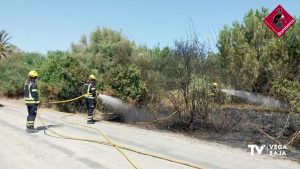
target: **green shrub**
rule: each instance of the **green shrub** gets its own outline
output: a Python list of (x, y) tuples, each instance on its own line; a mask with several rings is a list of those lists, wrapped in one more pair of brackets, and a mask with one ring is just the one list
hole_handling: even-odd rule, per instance
[(42, 60), (42, 56), (40, 54), (34, 53), (23, 53), (13, 52), (5, 59), (0, 61), (0, 80), (1, 78), (0, 85), (0, 95), (6, 96), (9, 97), (18, 97), (23, 96), (23, 92), (24, 84), (27, 78), (27, 73), (31, 70), (36, 70), (38, 66)]
[(40, 73), (40, 90), (42, 95), (44, 99), (46, 98), (54, 100), (64, 100), (77, 97), (81, 94), (81, 90), (84, 83), (89, 74), (88, 70), (75, 58), (71, 57), (69, 53), (65, 52), (55, 51), (57, 52), (49, 52), (45, 60), (41, 66)]
[(120, 66), (120, 65), (115, 68), (114, 68), (110, 74), (109, 82), (108, 83), (111, 88), (116, 95), (120, 98), (126, 101), (138, 101), (136, 102), (142, 101), (145, 96), (146, 92), (146, 88), (145, 84), (142, 80), (141, 77), (141, 73), (139, 69), (134, 65), (124, 66)]
[(286, 79), (278, 79), (274, 81), (272, 87), (273, 92), (277, 98), (279, 98), (285, 101), (290, 104), (292, 113), (293, 112), (300, 112), (300, 83), (296, 81), (290, 81)]

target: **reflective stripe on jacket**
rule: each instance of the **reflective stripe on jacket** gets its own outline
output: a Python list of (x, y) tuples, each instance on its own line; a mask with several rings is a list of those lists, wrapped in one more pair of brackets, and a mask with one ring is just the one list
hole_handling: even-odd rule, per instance
[(39, 100), (39, 96), (36, 83), (35, 82), (27, 81), (24, 86), (25, 103), (28, 104), (39, 104), (40, 102)]
[(90, 82), (86, 82), (84, 85), (84, 90), (86, 93), (85, 98), (95, 99), (96, 95), (96, 91), (94, 83)]

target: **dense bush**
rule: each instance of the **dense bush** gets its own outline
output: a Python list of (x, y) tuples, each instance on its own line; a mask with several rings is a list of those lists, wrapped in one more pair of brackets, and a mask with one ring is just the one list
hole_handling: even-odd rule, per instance
[(125, 65), (130, 63), (133, 50), (134, 44), (128, 40), (125, 36), (121, 34), (121, 32), (116, 31), (106, 28), (97, 28), (95, 31), (91, 32), (89, 42), (84, 34), (82, 37), (79, 44), (72, 43), (72, 54), (80, 59), (80, 61), (84, 63), (89, 69), (94, 71), (97, 75), (105, 76), (109, 73), (110, 69), (114, 68), (116, 64), (120, 64)]
[(300, 112), (300, 82), (292, 81), (285, 79), (279, 79), (273, 82), (272, 90), (276, 96), (278, 98), (288, 103), (291, 107), (291, 111), (296, 112)]
[(89, 72), (76, 58), (72, 57), (69, 53), (65, 52), (55, 51), (57, 52), (49, 52), (46, 57), (46, 58), (40, 67), (40, 87), (41, 95), (45, 98), (57, 100), (64, 100), (76, 97), (81, 94), (81, 89), (83, 85), (89, 74)]
[(1, 61), (0, 62), (0, 80), (1, 78), (0, 85), (0, 95), (2, 95), (10, 97), (18, 97), (23, 96), (23, 92), (24, 84), (27, 78), (27, 75), (30, 70), (36, 70), (38, 64), (41, 60), (42, 56), (40, 54), (32, 53), (12, 53), (8, 58)]
[(112, 70), (110, 78), (108, 83), (113, 91), (116, 95), (118, 97), (126, 101), (134, 103), (143, 101), (144, 98), (146, 93), (146, 88), (145, 84), (142, 80), (140, 71), (137, 67), (133, 65), (128, 65), (130, 66), (119, 66)]

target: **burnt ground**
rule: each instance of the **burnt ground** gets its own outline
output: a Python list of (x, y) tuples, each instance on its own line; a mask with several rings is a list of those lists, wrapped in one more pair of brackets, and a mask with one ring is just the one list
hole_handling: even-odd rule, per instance
[[(146, 112), (135, 109), (130, 110), (124, 113), (117, 114), (113, 114), (114, 116), (113, 121), (115, 121), (137, 125), (141, 127), (151, 129), (164, 130), (179, 133), (203, 140), (224, 144), (229, 146), (243, 149), (249, 152), (248, 144), (265, 145), (271, 145), (280, 143), (285, 146), (288, 143), (289, 139), (295, 132), (300, 130), (300, 114), (291, 114), (284, 112), (276, 111), (268, 109), (244, 105), (236, 106), (229, 106), (227, 105), (217, 109), (211, 110), (208, 117), (200, 113), (195, 115), (194, 123), (192, 129), (185, 121), (180, 119), (178, 113), (171, 118), (153, 123), (137, 123), (141, 121), (151, 121), (154, 119), (153, 115)], [(298, 143), (292, 147), (288, 147), (286, 158), (293, 160), (300, 161), (300, 144)], [(159, 118), (167, 116), (172, 113), (168, 109), (160, 110)], [(279, 142), (276, 142), (268, 137), (268, 135)]]
[[(289, 139), (295, 132), (300, 130), (300, 114), (289, 114), (281, 112), (261, 112), (247, 109), (225, 108), (220, 111), (216, 111), (212, 112), (211, 122), (207, 123), (205, 119), (198, 118), (195, 123), (193, 131), (188, 131), (189, 135), (197, 138), (219, 143), (225, 144), (230, 146), (237, 147), (248, 150), (248, 144), (264, 145), (265, 144), (279, 144), (273, 140), (269, 138), (266, 134), (280, 142), (283, 145), (287, 144)], [(287, 148), (292, 151), (287, 151), (287, 158), (295, 160), (300, 161), (300, 146), (299, 142), (292, 147)], [(179, 121), (174, 121), (169, 123), (170, 125), (169, 130), (177, 132), (186, 132)], [(262, 130), (258, 130), (257, 127), (260, 129)]]

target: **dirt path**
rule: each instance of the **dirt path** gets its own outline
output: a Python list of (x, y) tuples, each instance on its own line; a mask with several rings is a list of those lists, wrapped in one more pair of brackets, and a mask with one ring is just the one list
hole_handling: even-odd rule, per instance
[[(46, 134), (43, 130), (34, 134), (29, 134), (25, 132), (25, 126), (27, 111), (25, 106), (22, 100), (8, 100), (0, 99), (0, 116), (0, 168), (19, 169), (52, 169), (56, 168), (73, 169), (99, 168), (108, 169), (131, 169), (133, 168), (120, 153), (110, 146), (101, 145), (87, 142), (68, 140), (52, 137)], [(274, 159), (267, 156), (251, 156), (249, 152), (246, 152), (247, 148), (243, 150), (232, 148), (219, 144), (202, 141), (176, 134), (142, 129), (131, 126), (102, 121), (91, 126), (104, 130), (109, 138), (116, 142), (129, 147), (188, 162), (207, 168), (218, 169), (286, 169), (296, 169), (300, 168), (300, 164), (293, 161), (278, 159)], [(41, 116), (48, 125), (54, 125), (53, 130), (75, 137), (82, 137), (103, 140), (98, 134), (88, 129), (74, 126), (65, 123), (60, 119), (66, 113), (57, 112), (53, 110), (45, 109), (41, 109)], [(125, 152), (135, 163), (140, 169), (186, 169), (191, 168), (181, 165), (165, 161), (127, 151)], [(77, 115), (69, 118), (66, 120), (85, 124), (86, 120), (83, 116)], [(43, 126), (39, 122), (35, 126)]]

